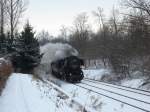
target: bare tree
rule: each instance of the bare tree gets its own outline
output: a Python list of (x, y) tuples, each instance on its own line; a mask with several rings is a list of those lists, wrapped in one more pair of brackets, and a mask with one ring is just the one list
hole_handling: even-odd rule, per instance
[(94, 16), (97, 18), (99, 26), (99, 30), (97, 35), (98, 39), (98, 45), (97, 43), (98, 46), (97, 47), (99, 52), (99, 56), (103, 61), (104, 65), (106, 65), (106, 60), (108, 56), (108, 45), (107, 47), (108, 43), (108, 40), (109, 36), (108, 35), (109, 29), (105, 21), (105, 17), (103, 8), (99, 7), (98, 7), (96, 11), (93, 11)]
[(123, 0), (123, 5), (129, 8), (139, 9), (143, 11), (150, 17), (150, 1), (148, 0)]
[(61, 37), (66, 40), (69, 38), (67, 38), (68, 36), (68, 28), (66, 26), (62, 25), (60, 29), (60, 37)]
[(6, 0), (0, 0), (0, 32), (2, 36), (4, 33), (4, 26), (5, 20), (4, 22), (5, 18), (4, 20), (5, 16), (6, 12), (5, 14), (6, 2)]
[(80, 14), (75, 18), (74, 25), (73, 34), (72, 32), (71, 37), (70, 39), (71, 43), (79, 52), (82, 56), (85, 56), (86, 50), (87, 47), (86, 47), (88, 39), (89, 39), (89, 30), (88, 17), (86, 13), (82, 13)]
[(105, 27), (104, 22), (104, 17), (105, 17), (103, 13), (103, 8), (99, 7), (98, 6), (97, 11), (93, 11), (93, 15), (97, 18), (99, 26), (99, 30), (104, 29), (104, 25)]
[(77, 16), (75, 20), (74, 21), (75, 30), (79, 32), (83, 32), (87, 30), (88, 30), (89, 27), (88, 22), (88, 17), (86, 13), (84, 12), (78, 15)]
[(50, 41), (53, 37), (50, 35), (48, 31), (43, 30), (37, 34), (36, 37), (38, 39), (39, 43), (41, 46), (46, 44), (50, 42)]
[(112, 32), (116, 33), (115, 34), (116, 37), (118, 35), (119, 27), (118, 29), (119, 23), (119, 11), (113, 7), (112, 12), (112, 13), (111, 17), (109, 21), (111, 28)]
[(26, 8), (26, 4), (25, 0), (7, 0), (7, 4), (6, 5), (7, 9), (6, 12), (7, 10), (7, 15), (9, 24), (8, 24), (10, 28), (11, 41), (12, 40), (13, 40), (14, 35), (14, 31), (15, 31), (19, 22), (19, 20)]

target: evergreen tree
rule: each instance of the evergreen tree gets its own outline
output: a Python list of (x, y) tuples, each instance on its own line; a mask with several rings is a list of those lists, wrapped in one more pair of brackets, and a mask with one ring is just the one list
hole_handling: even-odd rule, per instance
[[(40, 58), (41, 60), (39, 45), (38, 40), (34, 38), (34, 33), (32, 28), (30, 24), (28, 23), (27, 23), (24, 28), (24, 29), (21, 34), (19, 38), (16, 38), (16, 41), (14, 41), (14, 45), (16, 53), (14, 53), (12, 60), (12, 62), (15, 67), (17, 72), (27, 73), (31, 73), (34, 67), (36, 67), (40, 62)], [(19, 72), (18, 70), (19, 68)]]

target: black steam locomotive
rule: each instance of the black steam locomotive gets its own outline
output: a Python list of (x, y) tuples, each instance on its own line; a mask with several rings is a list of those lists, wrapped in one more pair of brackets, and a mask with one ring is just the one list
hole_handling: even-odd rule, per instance
[(83, 72), (81, 68), (82, 64), (83, 66), (84, 64), (83, 60), (79, 58), (76, 56), (68, 56), (70, 57), (66, 57), (66, 58), (55, 61), (54, 60), (51, 64), (51, 69), (52, 75), (56, 76), (55, 77), (68, 82), (72, 83), (76, 83), (80, 82), (83, 78), (84, 77)]

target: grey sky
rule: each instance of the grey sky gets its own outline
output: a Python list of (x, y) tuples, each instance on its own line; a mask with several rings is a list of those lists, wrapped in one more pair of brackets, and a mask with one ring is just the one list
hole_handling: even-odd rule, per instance
[(116, 5), (118, 0), (29, 0), (29, 3), (28, 8), (25, 14), (25, 19), (29, 19), (30, 23), (33, 25), (35, 30), (38, 31), (45, 30), (50, 32), (50, 34), (55, 35), (59, 34), (59, 29), (60, 29), (62, 25), (69, 27), (71, 26), (73, 22), (75, 17), (80, 13), (85, 12), (87, 12), (90, 17), (90, 23), (93, 24), (94, 24), (94, 20), (93, 20), (91, 12), (97, 9), (98, 6), (104, 8), (106, 14), (109, 15), (110, 12), (114, 4), (115, 5)]

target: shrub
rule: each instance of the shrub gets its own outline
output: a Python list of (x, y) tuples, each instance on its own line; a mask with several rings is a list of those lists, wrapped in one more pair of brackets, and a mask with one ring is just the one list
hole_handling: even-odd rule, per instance
[(8, 78), (13, 71), (13, 68), (11, 62), (2, 58), (0, 58), (0, 95), (2, 90), (3, 89)]
[(12, 62), (16, 72), (27, 73), (31, 73), (34, 67), (38, 66), (38, 65), (40, 62), (41, 58), (39, 46), (38, 40), (35, 38), (34, 37), (34, 33), (32, 29), (32, 28), (29, 23), (27, 23), (24, 28), (24, 29), (21, 34), (19, 38), (18, 37), (14, 43), (14, 47), (15, 53), (13, 53), (12, 58)]

